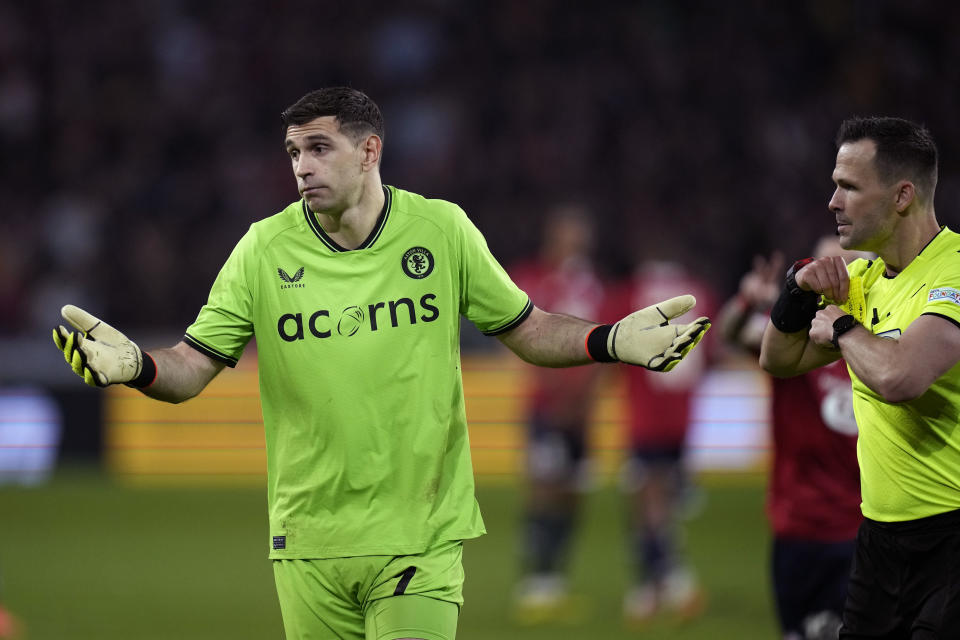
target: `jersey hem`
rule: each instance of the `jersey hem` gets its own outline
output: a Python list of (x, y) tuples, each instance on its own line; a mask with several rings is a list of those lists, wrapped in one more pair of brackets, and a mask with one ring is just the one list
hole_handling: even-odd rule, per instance
[(300, 550), (271, 550), (267, 559), (276, 560), (309, 559), (322, 559), (364, 556), (388, 556), (413, 555), (422, 553), (442, 542), (458, 541), (476, 538), (484, 535), (485, 531), (480, 530), (460, 535), (449, 535), (417, 544), (361, 547), (313, 547)]
[(960, 514), (960, 506), (936, 505), (916, 505), (906, 508), (903, 512), (895, 513), (882, 510), (874, 510), (869, 508), (865, 504), (862, 510), (864, 518), (879, 523), (884, 523), (889, 524), (910, 522), (941, 515), (946, 513), (957, 512)]

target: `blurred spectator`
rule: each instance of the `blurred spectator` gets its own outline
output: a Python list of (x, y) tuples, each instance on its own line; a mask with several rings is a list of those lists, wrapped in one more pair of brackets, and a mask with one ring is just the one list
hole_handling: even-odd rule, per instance
[[(713, 341), (709, 333), (704, 343), (668, 373), (655, 374), (638, 367), (622, 367), (627, 383), (629, 460), (624, 485), (630, 499), (629, 541), (634, 560), (634, 583), (624, 597), (624, 614), (628, 623), (643, 624), (662, 612), (682, 618), (696, 617), (704, 608), (705, 597), (695, 571), (684, 554), (680, 526), (685, 509), (698, 494), (685, 465), (686, 440), (691, 418), (693, 394), (707, 369)], [(658, 250), (651, 246), (642, 254), (647, 258), (639, 264), (621, 297), (623, 308), (641, 308), (682, 292), (694, 294), (698, 305), (687, 316), (712, 315), (716, 307), (712, 290), (702, 276), (685, 266), (684, 251), (669, 243)]]
[[(598, 376), (602, 374), (602, 367), (580, 367), (561, 369), (531, 367), (532, 389), (528, 406), (526, 471), (528, 484), (523, 527), (523, 575), (516, 592), (516, 614), (520, 622), (536, 623), (577, 615), (576, 604), (570, 595), (565, 574), (567, 555), (579, 508), (579, 497), (586, 479), (587, 426), (594, 400)], [(566, 204), (549, 209), (544, 226), (539, 254), (535, 258), (521, 263), (510, 270), (511, 276), (537, 306), (581, 318), (602, 319), (604, 315), (605, 289), (593, 263), (594, 224), (588, 211), (580, 205)]]
[[(98, 291), (159, 291), (142, 305), (119, 305), (108, 299), (91, 306), (124, 327), (184, 326), (237, 237), (220, 231), (274, 212), (286, 204), (290, 171), (277, 155), (279, 109), (314, 85), (349, 84), (382, 96), (388, 121), (396, 123), (384, 164), (386, 180), (464, 203), (499, 257), (510, 263), (533, 251), (541, 203), (577, 192), (605, 212), (601, 264), (612, 254), (632, 251), (632, 236), (608, 232), (629, 224), (636, 199), (657, 203), (658, 214), (699, 224), (702, 260), (717, 267), (717, 285), (732, 291), (738, 275), (730, 266), (757, 246), (780, 246), (794, 255), (813, 241), (805, 224), (819, 176), (809, 158), (833, 153), (810, 140), (830, 139), (835, 120), (864, 108), (916, 118), (936, 131), (944, 157), (956, 157), (960, 130), (952, 111), (959, 98), (960, 7), (937, 2), (802, 3), (766, 8), (718, 4), (603, 2), (557, 8), (545, 2), (446, 3), (422, 0), (404, 8), (347, 3), (324, 16), (322, 29), (308, 19), (316, 5), (297, 0), (270, 5), (97, 1), (90, 3), (0, 4), (0, 176), (0, 238), (15, 238), (0, 260), (0, 333), (14, 337), (31, 331), (40, 316), (54, 323), (43, 300), (52, 286), (83, 290), (95, 279)], [(64, 224), (64, 202), (81, 202), (85, 217), (76, 241), (84, 266), (69, 265), (52, 255), (75, 227)], [(943, 166), (941, 183), (958, 185), (955, 168)], [(417, 134), (429, 117), (431, 141)], [(960, 186), (940, 196), (956, 200)]]
[[(766, 506), (773, 534), (772, 582), (783, 640), (814, 640), (837, 637), (861, 515), (859, 473), (856, 450), (857, 426), (853, 413), (851, 382), (843, 359), (795, 378), (771, 378), (771, 414), (773, 458)], [(738, 294), (725, 304), (717, 320), (717, 328), (727, 341), (758, 354), (770, 311), (783, 286), (785, 267), (780, 253), (770, 257), (756, 256), (752, 270), (743, 276)], [(842, 255), (847, 262), (867, 254), (842, 250), (836, 236), (824, 236), (817, 244), (813, 256)]]

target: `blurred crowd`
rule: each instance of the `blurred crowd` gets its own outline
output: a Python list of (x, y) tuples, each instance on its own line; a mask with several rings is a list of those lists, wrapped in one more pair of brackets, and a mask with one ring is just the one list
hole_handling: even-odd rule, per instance
[(775, 248), (799, 257), (833, 222), (826, 205), (832, 190), (833, 136), (840, 119), (855, 114), (901, 115), (926, 123), (941, 146), (940, 222), (950, 224), (960, 203), (960, 125), (953, 112), (960, 99), (960, 5), (926, 0), (908, 3), (816, 0), (777, 6), (755, 1), (724, 3), (662, 1), (577, 3), (447, 0), (413, 3), (322, 3), (285, 0), (268, 3), (102, 0), (84, 3), (43, 0), (0, 4), (0, 336), (17, 337), (48, 332), (65, 301), (84, 306), (123, 328), (181, 329), (193, 320), (220, 265), (249, 223), (278, 211), (298, 196), (281, 143), (279, 112), (311, 88), (346, 83), (372, 95), (386, 117), (384, 181), (463, 206), (505, 264), (534, 251), (542, 218), (557, 201), (584, 201), (598, 216), (600, 266), (611, 272), (628, 270), (644, 255), (661, 252), (697, 265), (721, 297), (732, 292), (753, 254)]

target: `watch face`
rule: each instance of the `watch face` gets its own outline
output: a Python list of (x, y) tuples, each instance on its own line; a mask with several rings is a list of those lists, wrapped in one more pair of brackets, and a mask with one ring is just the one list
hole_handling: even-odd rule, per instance
[(833, 324), (833, 336), (831, 341), (835, 349), (839, 349), (838, 338), (843, 334), (853, 328), (857, 323), (855, 318), (853, 315), (847, 314), (836, 319)]
[(834, 330), (840, 333), (850, 330), (856, 325), (856, 320), (854, 316), (848, 314), (836, 319), (833, 324)]

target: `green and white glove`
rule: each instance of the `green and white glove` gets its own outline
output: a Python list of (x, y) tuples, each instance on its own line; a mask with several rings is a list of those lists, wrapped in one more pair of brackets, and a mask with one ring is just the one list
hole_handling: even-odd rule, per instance
[(144, 354), (138, 346), (115, 328), (76, 306), (66, 304), (61, 311), (63, 318), (79, 332), (68, 331), (62, 324), (52, 331), (54, 343), (63, 353), (66, 361), (79, 376), (90, 386), (103, 387), (113, 384), (123, 383), (138, 388), (149, 386), (156, 378), (156, 366), (149, 354)]
[(670, 371), (699, 343), (711, 325), (708, 317), (701, 317), (688, 324), (669, 324), (671, 319), (681, 316), (695, 306), (697, 300), (691, 295), (682, 295), (639, 310), (611, 325), (598, 325), (586, 337), (586, 351), (592, 359), (599, 362), (621, 362), (641, 366), (653, 371)]

